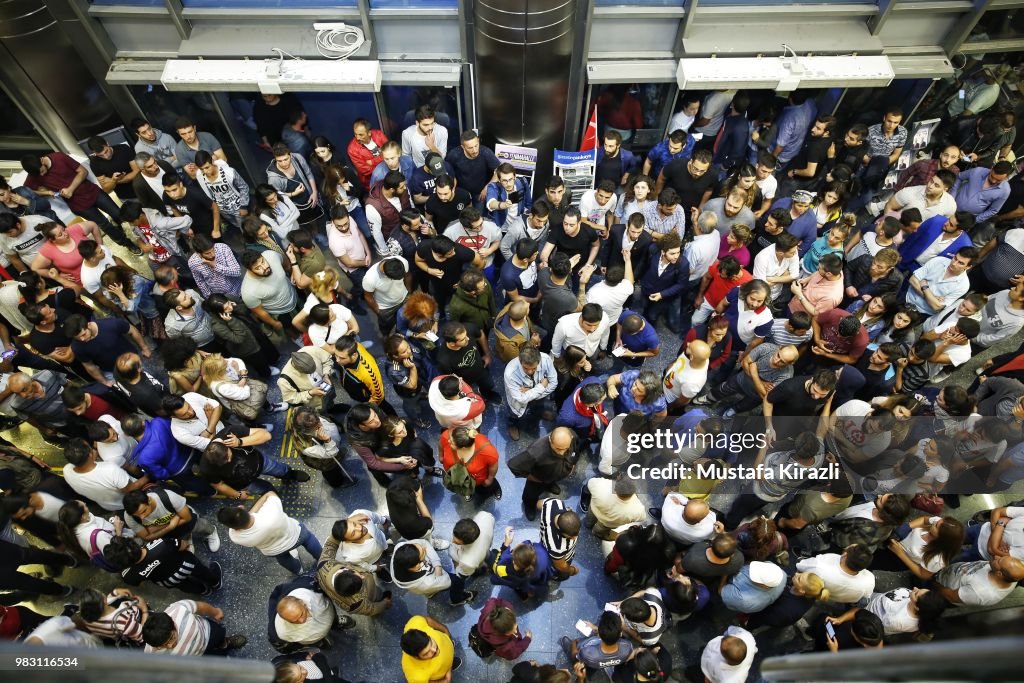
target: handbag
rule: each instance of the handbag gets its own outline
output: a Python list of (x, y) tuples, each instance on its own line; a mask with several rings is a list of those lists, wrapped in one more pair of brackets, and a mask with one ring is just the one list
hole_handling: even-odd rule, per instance
[(266, 403), (266, 399), (269, 389), (267, 383), (259, 379), (249, 378), (248, 383), (250, 394), (248, 398), (243, 400), (226, 398), (218, 392), (217, 387), (223, 382), (217, 382), (210, 387), (217, 400), (224, 404), (227, 408), (247, 422), (255, 421)]
[(480, 634), (477, 626), (473, 625), (469, 631), (468, 640), (470, 646), (474, 653), (481, 658), (485, 659), (493, 655), (495, 651), (495, 647), (485, 640)]
[(934, 515), (942, 516), (944, 508), (944, 500), (939, 496), (919, 493), (914, 496), (910, 503), (912, 507)]

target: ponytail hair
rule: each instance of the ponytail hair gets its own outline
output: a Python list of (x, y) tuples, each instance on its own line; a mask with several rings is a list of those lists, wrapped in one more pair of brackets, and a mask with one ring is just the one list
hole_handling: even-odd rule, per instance
[(75, 529), (82, 523), (87, 511), (79, 501), (71, 501), (64, 504), (60, 509), (58, 513), (57, 533), (58, 537), (71, 554), (82, 561), (90, 559), (75, 535)]
[(829, 589), (825, 588), (825, 583), (821, 577), (816, 574), (811, 573), (806, 576), (805, 580), (807, 589), (806, 595), (818, 601), (825, 602), (829, 601), (830, 595)]

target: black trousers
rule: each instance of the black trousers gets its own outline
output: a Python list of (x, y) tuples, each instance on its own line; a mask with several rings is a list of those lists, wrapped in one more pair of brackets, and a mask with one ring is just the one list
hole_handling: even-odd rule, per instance
[(22, 547), (6, 541), (0, 541), (0, 589), (11, 590), (20, 590), (35, 594), (60, 595), (65, 590), (63, 586), (53, 581), (33, 577), (18, 571), (18, 567), (30, 564), (38, 564), (56, 566), (70, 566), (74, 560), (68, 555), (32, 547)]

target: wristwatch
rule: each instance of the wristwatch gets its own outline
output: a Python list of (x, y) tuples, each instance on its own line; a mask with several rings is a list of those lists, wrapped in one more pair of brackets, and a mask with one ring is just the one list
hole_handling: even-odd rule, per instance
[(1004, 527), (1006, 526), (1006, 522), (1002, 520), (1001, 520), (997, 522), (997, 526)]

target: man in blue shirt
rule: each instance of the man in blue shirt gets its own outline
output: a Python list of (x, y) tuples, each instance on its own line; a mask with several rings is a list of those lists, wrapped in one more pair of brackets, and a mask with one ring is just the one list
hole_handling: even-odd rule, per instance
[(977, 167), (960, 173), (951, 191), (959, 210), (974, 214), (977, 222), (987, 221), (998, 213), (1010, 194), (1010, 187), (1007, 180), (1013, 169), (1011, 164), (1005, 160), (996, 163), (991, 169)]
[(469, 192), (478, 206), (484, 201), (488, 183), (498, 181), (494, 170), (501, 164), (492, 150), (481, 145), (480, 138), (475, 130), (470, 129), (462, 133), (460, 146), (452, 149), (447, 154), (446, 161), (454, 171), (454, 176), (457, 180), (459, 187)]
[[(771, 562), (754, 561), (744, 566), (739, 573), (733, 576), (727, 585), (722, 588), (720, 594), (724, 605), (729, 609), (739, 613), (753, 614), (764, 610), (780, 597), (786, 586), (786, 574), (779, 566)], [(763, 517), (753, 523), (768, 523)]]
[(428, 152), (425, 156), (424, 166), (418, 167), (413, 171), (412, 178), (408, 185), (408, 190), (412, 197), (417, 207), (424, 206), (434, 193), (437, 178), (443, 175), (452, 176), (452, 169), (442, 158), (438, 153)]
[(597, 152), (594, 184), (596, 188), (602, 180), (610, 180), (618, 187), (624, 185), (628, 179), (629, 175), (635, 171), (639, 164), (639, 160), (631, 151), (622, 149), (622, 136), (617, 130), (607, 130), (604, 136), (604, 144)]
[(660, 353), (660, 340), (655, 327), (646, 321), (642, 316), (631, 310), (625, 308), (618, 321), (617, 337), (615, 346), (624, 348), (620, 357), (623, 363), (631, 367), (638, 367), (642, 366), (646, 358), (655, 357)]
[(695, 142), (694, 138), (683, 131), (677, 130), (672, 132), (667, 139), (662, 141), (650, 150), (644, 162), (642, 170), (643, 175), (653, 178), (657, 178), (663, 168), (670, 162), (676, 159), (685, 159), (689, 157)]
[(817, 106), (807, 91), (795, 91), (789, 95), (789, 106), (784, 108), (776, 123), (776, 137), (775, 146), (772, 152), (782, 167), (786, 164), (800, 152), (806, 137), (817, 113)]

